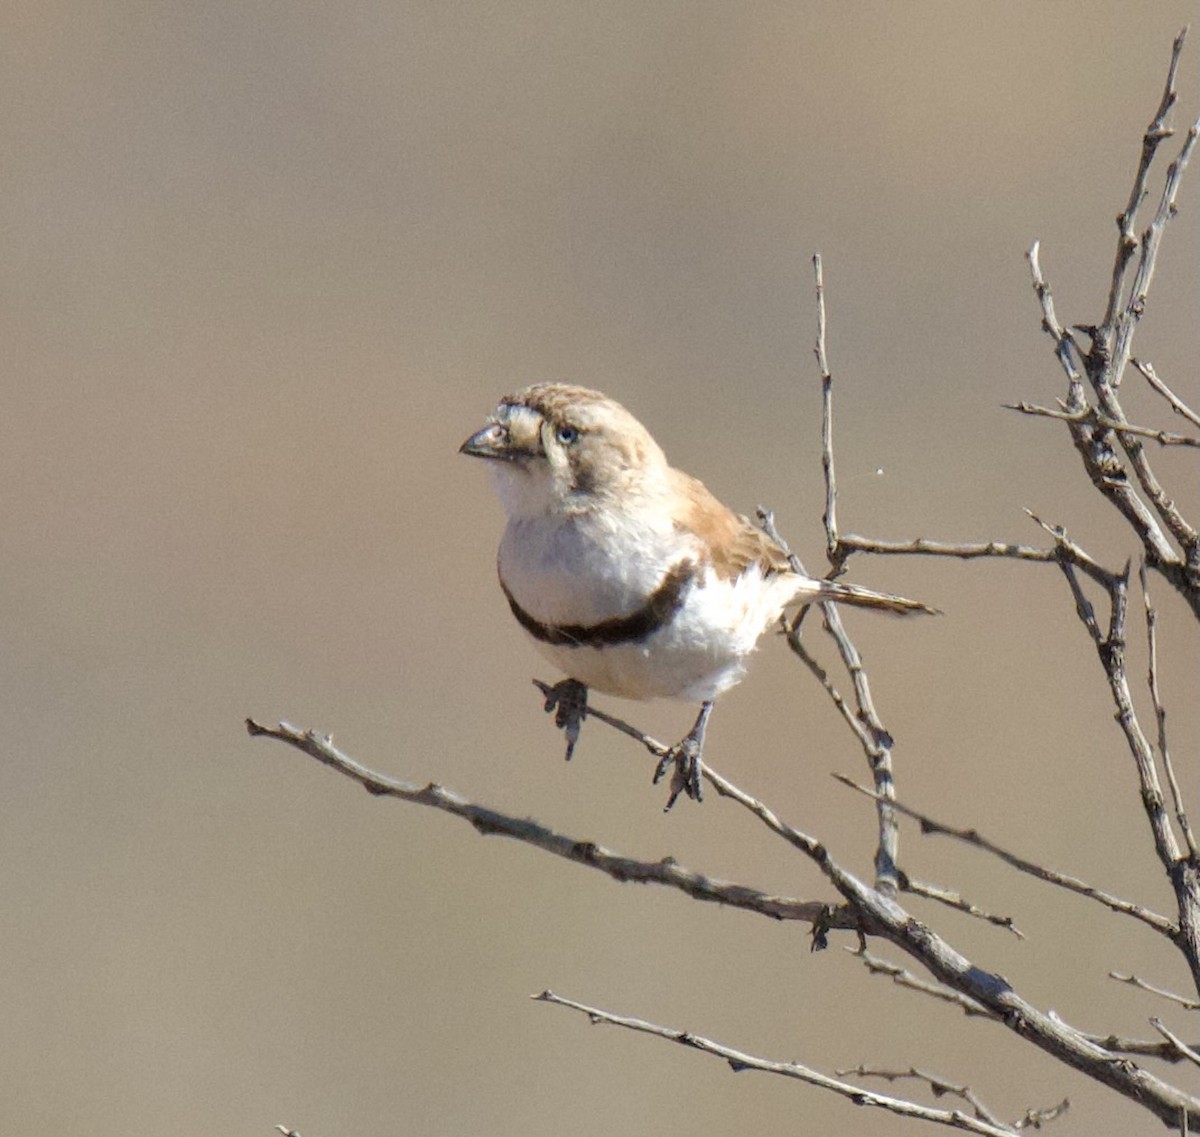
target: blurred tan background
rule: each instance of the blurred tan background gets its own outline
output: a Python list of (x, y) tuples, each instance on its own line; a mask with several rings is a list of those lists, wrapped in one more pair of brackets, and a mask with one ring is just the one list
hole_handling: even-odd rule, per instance
[[(678, 463), (743, 511), (765, 502), (812, 567), (822, 564), (818, 409), (809, 256), (826, 257), (844, 527), (877, 536), (1039, 540), (1028, 506), (1116, 565), (1133, 550), (1108, 512), (1092, 499), (1061, 427), (1001, 410), (1008, 400), (1052, 401), (1062, 388), (1029, 286), (1024, 253), (1036, 236), (1065, 320), (1097, 319), (1142, 131), (1158, 100), (1172, 36), (1196, 15), (1194, 3), (608, 3), (43, 3), (3, 5), (0, 233), (4, 367), (0, 444), (0, 701), (6, 755), (0, 792), (0, 1131), (16, 1134), (267, 1134), (281, 1121), (309, 1136), (913, 1132), (913, 1127), (824, 1096), (528, 1001), (541, 988), (822, 1068), (916, 1064), (972, 1085), (1003, 1117), (1072, 1097), (1060, 1134), (1158, 1132), (1157, 1124), (1005, 1035), (865, 973), (840, 938), (814, 956), (802, 930), (612, 881), (418, 808), (376, 800), (282, 745), (245, 736), (244, 715), (325, 729), (360, 760), (650, 859), (672, 854), (697, 870), (800, 896), (830, 895), (815, 872), (726, 803), (682, 804), (664, 819), (645, 755), (593, 724), (569, 768), (528, 678), (553, 678), (513, 625), (492, 574), (502, 517), (482, 470), (455, 452), (504, 391), (549, 377), (602, 387), (635, 409)], [(1154, 907), (1169, 906), (1096, 662), (1056, 572), (1019, 565), (855, 560), (852, 578), (937, 603), (947, 616), (917, 625), (850, 615), (897, 752), (901, 797)], [(1183, 969), (1140, 928), (906, 829), (905, 866), (1016, 918), (1028, 940), (922, 907), (956, 944), (1080, 1026), (1147, 1037), (1151, 1013), (1188, 1032), (1182, 1013), (1105, 979), (1113, 968), (1186, 989)], [(863, 759), (826, 699), (778, 641), (766, 641), (749, 682), (723, 701), (709, 737), (710, 761), (867, 874), (874, 840), (871, 807), (832, 782), (831, 770), (864, 777)], [(1138, 347), (1195, 404), (1196, 172), (1166, 246)], [(1197, 746), (1194, 624), (1158, 584), (1173, 741), (1193, 791)], [(691, 708), (608, 703), (659, 737), (679, 737)], [(1194, 461), (1175, 453), (1161, 459), (1184, 506), (1198, 510)], [(1194, 43), (1183, 66), (1182, 125), (1194, 117), (1200, 80)], [(1131, 392), (1131, 409), (1175, 425)]]

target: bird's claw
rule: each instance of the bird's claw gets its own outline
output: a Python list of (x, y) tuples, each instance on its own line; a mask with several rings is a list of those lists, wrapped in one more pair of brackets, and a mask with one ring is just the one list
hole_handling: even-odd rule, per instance
[(707, 701), (703, 705), (692, 729), (680, 742), (665, 752), (660, 759), (655, 771), (653, 783), (657, 785), (669, 767), (673, 766), (669, 797), (663, 812), (669, 811), (681, 793), (698, 802), (702, 801), (701, 783), (703, 767), (701, 758), (707, 722), (712, 710), (712, 701)]
[(657, 784), (664, 776), (668, 768), (672, 768), (669, 797), (663, 812), (671, 810), (681, 793), (695, 801), (702, 801), (701, 774), (702, 768), (701, 747), (697, 739), (690, 735), (665, 752), (657, 765), (652, 783)]
[(566, 739), (565, 759), (569, 761), (572, 757), (587, 710), (587, 686), (574, 679), (565, 679), (551, 686), (534, 681), (545, 696), (544, 710), (548, 713), (555, 711), (555, 726), (564, 731)]

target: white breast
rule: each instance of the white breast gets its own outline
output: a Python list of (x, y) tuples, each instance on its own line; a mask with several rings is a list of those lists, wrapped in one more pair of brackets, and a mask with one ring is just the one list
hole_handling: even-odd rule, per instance
[[(598, 647), (552, 645), (533, 640), (541, 653), (568, 675), (601, 692), (636, 699), (671, 697), (697, 702), (712, 699), (742, 679), (746, 662), (763, 630), (775, 620), (795, 591), (796, 581), (783, 574), (764, 580), (756, 566), (733, 581), (719, 579), (711, 568), (703, 570), (685, 592), (682, 605), (671, 620), (643, 641)], [(695, 538), (674, 528), (624, 515), (601, 518), (590, 515), (571, 519), (512, 519), (504, 535), (499, 554), (500, 575), (514, 600), (535, 619), (546, 624), (590, 625), (639, 610), (674, 565), (689, 556), (699, 565), (702, 555)]]
[(548, 624), (592, 624), (636, 611), (659, 584), (670, 567), (693, 551), (690, 542), (667, 522), (655, 522), (621, 513), (610, 512), (573, 515), (511, 518), (501, 540), (498, 558), (500, 576), (518, 604), (534, 618)]

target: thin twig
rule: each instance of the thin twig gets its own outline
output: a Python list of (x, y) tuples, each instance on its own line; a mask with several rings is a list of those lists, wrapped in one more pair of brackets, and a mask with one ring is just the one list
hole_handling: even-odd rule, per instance
[[(1155, 216), (1141, 238), (1141, 254), (1124, 306), (1115, 323), (1108, 373), (1110, 387), (1118, 388), (1129, 356), (1136, 327), (1144, 312), (1149, 289), (1166, 226), (1177, 212), (1176, 201), (1180, 184), (1200, 132), (1200, 124), (1193, 124), (1189, 129), (1181, 149), (1169, 166)], [(1178, 60), (1176, 55), (1172, 58), (1171, 83)], [(1180, 47), (1185, 33), (1181, 33), (1177, 43)]]
[(808, 650), (802, 638), (792, 630), (785, 628), (789, 646), (818, 680), (870, 759), (875, 747), (871, 731), (860, 721), (854, 709), (833, 683), (825, 669)]
[[(1098, 563), (1073, 542), (1064, 539), (1056, 548), (1049, 549), (1005, 542), (951, 542), (922, 538), (905, 541), (893, 541), (866, 537), (855, 534), (844, 534), (839, 539), (839, 551), (846, 555), (855, 552), (882, 555), (910, 555), (944, 557), (955, 559), (1005, 558), (1035, 563), (1058, 564), (1065, 558), (1098, 583), (1107, 588), (1113, 574)], [(1055, 537), (1062, 531), (1046, 525), (1027, 509), (1026, 514)]]
[(1070, 1107), (1070, 1100), (1064, 1097), (1063, 1101), (1054, 1106), (1043, 1109), (1028, 1109), (1022, 1118), (1013, 1123), (1013, 1128), (1019, 1131), (1028, 1128), (1041, 1129), (1045, 1124), (1056, 1119), (1066, 1113)]
[[(1091, 338), (1091, 348), (1084, 354), (1056, 318), (1034, 244), (1029, 257), (1034, 286), (1043, 310), (1043, 326), (1055, 341), (1055, 351), (1068, 376), (1068, 396), (1062, 404), (1075, 447), (1094, 486), (1122, 514), (1142, 543), (1148, 564), (1163, 575), (1187, 600), (1195, 615), (1200, 619), (1200, 533), (1186, 521), (1153, 472), (1138, 431), (1132, 430), (1116, 396), (1144, 307), (1166, 226), (1175, 213), (1179, 186), (1200, 130), (1200, 124), (1193, 125), (1167, 172), (1155, 215), (1139, 240), (1134, 233), (1134, 218), (1145, 197), (1148, 174), (1160, 143), (1172, 133), (1166, 119), (1175, 103), (1178, 65), (1187, 29), (1174, 42), (1162, 100), (1143, 138), (1142, 152), (1128, 204), (1118, 219), (1119, 237), (1105, 318), (1099, 327), (1084, 329)], [(1089, 408), (1075, 359), (1081, 359), (1097, 400), (1097, 407)], [(1116, 448), (1123, 450), (1142, 490), (1153, 507), (1154, 514), (1132, 484)], [(1163, 530), (1164, 524), (1185, 552), (1178, 555)], [(1140, 253), (1131, 281), (1127, 276), (1139, 247)]]
[(1176, 395), (1159, 376), (1151, 363), (1134, 357), (1129, 362), (1144, 376), (1151, 387), (1166, 400), (1176, 414), (1187, 419), (1195, 425), (1200, 426), (1200, 414), (1193, 410)]
[(897, 887), (899, 847), (899, 827), (891, 804), (895, 796), (892, 754), (893, 737), (885, 728), (875, 706), (868, 676), (861, 656), (846, 630), (837, 605), (824, 602), (821, 606), (826, 627), (837, 648), (851, 680), (857, 705), (857, 716), (869, 733), (871, 744), (867, 754), (877, 794), (878, 829), (879, 837), (875, 859), (875, 886), (885, 892), (894, 892)]
[[(860, 743), (867, 758), (878, 793), (877, 814), (879, 837), (875, 859), (876, 887), (893, 893), (897, 886), (898, 826), (886, 803), (894, 793), (891, 751), (894, 741), (884, 726), (875, 707), (867, 674), (860, 655), (845, 629), (835, 604), (822, 602), (819, 606), (824, 616), (826, 630), (834, 641), (852, 683), (856, 706), (852, 709), (804, 645), (801, 636), (802, 622), (806, 609), (802, 609), (787, 629), (787, 639), (790, 647), (818, 678)], [(806, 575), (803, 565), (774, 525), (773, 513), (760, 507), (757, 512), (759, 521), (764, 530), (786, 553), (794, 571)]]
[(1055, 550), (1006, 542), (950, 542), (924, 538), (902, 541), (871, 538), (851, 533), (839, 536), (839, 550), (884, 555), (917, 555), (938, 556), (958, 559), (1007, 558), (1043, 563), (1055, 563), (1059, 557)]
[(1139, 243), (1134, 232), (1134, 219), (1146, 196), (1146, 186), (1150, 170), (1160, 143), (1174, 134), (1166, 121), (1177, 100), (1177, 73), (1188, 28), (1185, 27), (1175, 38), (1162, 96), (1157, 110), (1142, 139), (1142, 148), (1131, 192), (1126, 206), (1117, 219), (1118, 242), (1104, 323), (1104, 327), (1115, 328), (1121, 307), (1125, 272)]
[[(848, 897), (862, 894), (866, 886), (837, 866), (820, 841), (784, 821), (762, 801), (738, 787), (706, 763), (702, 767), (702, 776), (720, 795), (741, 806), (773, 833), (815, 861), (830, 879)], [(834, 929), (854, 929), (862, 933), (861, 913), (851, 904), (835, 908), (827, 906), (813, 922), (814, 946), (823, 948), (825, 932)], [(660, 757), (669, 748), (621, 719), (589, 706), (586, 711), (587, 717), (593, 717), (641, 743), (651, 754)], [(534, 684), (545, 690), (548, 686), (535, 679)]]
[[(959, 828), (939, 821), (897, 800), (893, 806), (900, 813), (918, 822), (923, 835), (941, 835), (948, 836), (995, 856), (1017, 870), (1095, 901), (1115, 912), (1131, 916), (1170, 938), (1177, 936), (1178, 928), (1167, 918), (1144, 907), (1124, 900), (1087, 884), (1079, 879), (1028, 860), (999, 846), (973, 828)], [(873, 796), (873, 791), (836, 772), (834, 777), (848, 787), (867, 796)]]
[[(884, 892), (894, 893), (898, 884), (899, 832), (896, 818), (887, 803), (895, 794), (891, 734), (885, 729), (875, 706), (861, 656), (846, 630), (835, 605), (825, 602), (821, 607), (827, 632), (834, 641), (854, 688), (857, 719), (863, 730), (856, 730), (870, 766), (877, 793), (878, 840), (875, 858), (875, 885)], [(826, 490), (824, 520), (828, 555), (834, 576), (839, 575), (843, 566), (837, 561), (838, 531), (836, 508), (837, 496), (833, 441), (832, 375), (828, 363), (826, 340), (827, 320), (822, 259), (819, 253), (813, 256), (817, 325), (817, 332), (814, 350), (820, 376), (822, 399), (822, 463)], [(792, 625), (789, 639), (794, 651), (800, 642), (800, 617)], [(834, 705), (844, 706), (838, 695)]]
[[(1063, 571), (1067, 574), (1077, 601), (1080, 618), (1093, 636), (1099, 661), (1105, 674), (1116, 711), (1115, 717), (1124, 736), (1137, 773), (1140, 797), (1153, 839), (1156, 853), (1172, 884), (1178, 912), (1178, 924), (1171, 938), (1187, 961), (1193, 983), (1200, 989), (1200, 867), (1195, 860), (1182, 858), (1178, 842), (1165, 805), (1153, 749), (1142, 730), (1133, 701), (1126, 668), (1126, 624), (1128, 604), (1128, 563), (1123, 573), (1113, 578), (1109, 588), (1110, 611), (1107, 629), (1102, 636), (1096, 636), (1094, 615), (1089, 616), (1077, 583), (1064, 564)], [(1199, 592), (1193, 598), (1200, 600)]]
[(1182, 1056), (1169, 1042), (1129, 1039), (1110, 1034), (1106, 1036), (1088, 1034), (1089, 1040), (1116, 1054), (1125, 1054), (1158, 1059), (1171, 1063), (1183, 1061)]
[(1065, 561), (1060, 563), (1060, 568), (1070, 587), (1078, 616), (1096, 645), (1102, 648), (1104, 640), (1104, 635), (1099, 626), (1092, 603), (1084, 593), (1073, 565)]
[(1010, 1128), (992, 1111), (982, 1101), (970, 1087), (912, 1067), (905, 1070), (900, 1070), (870, 1067), (861, 1064), (852, 1068), (835, 1070), (837, 1077), (878, 1078), (891, 1083), (904, 1080), (916, 1080), (926, 1084), (935, 1098), (949, 1096), (959, 1098), (971, 1108), (975, 1117), (986, 1123), (1004, 1129)]
[[(1200, 592), (1187, 566), (1172, 547), (1160, 525), (1131, 484), (1124, 467), (1116, 455), (1111, 441), (1117, 437), (1112, 431), (1094, 427), (1085, 422), (1071, 421), (1069, 427), (1072, 441), (1094, 486), (1125, 518), (1143, 545), (1148, 563), (1164, 575), (1185, 598), (1200, 618)], [(1075, 361), (1084, 359), (1078, 344), (1058, 320), (1049, 286), (1042, 273), (1039, 260), (1039, 244), (1035, 241), (1028, 254), (1033, 284), (1043, 315), (1042, 326), (1055, 342), (1055, 351), (1068, 380), (1068, 394), (1062, 406), (1070, 414), (1086, 411), (1087, 402), (1080, 370)], [(1109, 404), (1101, 407), (1112, 419), (1124, 417), (1119, 407)]]
[(1146, 567), (1144, 561), (1139, 568), (1139, 579), (1142, 592), (1148, 644), (1148, 686), (1156, 718), (1158, 750), (1171, 793), (1177, 822), (1192, 859), (1200, 858), (1196, 840), (1175, 774), (1168, 744), (1166, 728), (1166, 712), (1159, 689), (1157, 659), (1157, 611), (1152, 605), (1148, 587)]
[(813, 256), (817, 313), (817, 330), (814, 351), (820, 376), (822, 396), (822, 459), (826, 491), (823, 521), (827, 543), (827, 550), (832, 558), (837, 549), (836, 486), (832, 441), (832, 378), (827, 361), (826, 334), (827, 324), (822, 260), (819, 253)]
[[(1003, 978), (978, 967), (889, 897), (867, 886), (836, 861), (822, 843), (780, 822), (768, 808), (720, 780), (718, 790), (740, 798), (745, 807), (762, 811), (762, 817), (811, 859), (846, 901), (846, 926), (855, 926), (861, 934), (882, 936), (925, 966), (939, 982), (970, 997), (991, 1011), (1006, 1027), (1049, 1054), (1172, 1123), (1184, 1109), (1200, 1122), (1200, 1101), (1129, 1062), (1113, 1063), (1110, 1054), (1087, 1039), (1081, 1032), (1033, 1006)], [(607, 871), (616, 878), (669, 884), (697, 898), (726, 902), (780, 918), (789, 917), (816, 922), (830, 913), (824, 906), (819, 917), (808, 902), (788, 902), (737, 886), (729, 888), (680, 868), (671, 858), (653, 864), (621, 858), (589, 842), (573, 841), (526, 819), (515, 818), (469, 803), (436, 785), (421, 787), (386, 778), (354, 762), (333, 747), (329, 739), (283, 725), (268, 729), (247, 719), (247, 728), (252, 735), (265, 735), (284, 741), (367, 787), (369, 791), (431, 806), (469, 820), (480, 832), (510, 835), (562, 857)]]
[(1043, 274), (1040, 265), (1040, 241), (1035, 240), (1027, 253), (1034, 288), (1042, 313), (1042, 328), (1055, 342), (1055, 353), (1068, 380), (1069, 393), (1068, 405), (1075, 410), (1084, 405), (1084, 400), (1081, 370), (1076, 361), (1082, 359), (1083, 353), (1070, 331), (1063, 327), (1057, 316), (1052, 291)]
[[(1134, 707), (1125, 666), (1126, 626), (1128, 594), (1128, 571), (1115, 580), (1110, 593), (1111, 607), (1108, 628), (1102, 643), (1098, 644), (1098, 655), (1108, 680), (1118, 719), (1137, 769), (1142, 799), (1161, 863), (1169, 872), (1180, 858), (1180, 851), (1165, 808), (1152, 749), (1142, 730)], [(1192, 959), (1193, 973), (1200, 973), (1200, 959)]]
[(907, 1100), (877, 1093), (825, 1075), (795, 1062), (775, 1062), (751, 1055), (691, 1032), (669, 1028), (638, 1019), (618, 1015), (565, 998), (547, 990), (532, 997), (536, 1000), (568, 1008), (584, 1013), (593, 1024), (608, 1024), (658, 1037), (722, 1059), (736, 1072), (755, 1070), (787, 1077), (833, 1092), (857, 1105), (877, 1107), (899, 1115), (936, 1123), (991, 1137), (1011, 1137), (1011, 1129), (985, 1122), (960, 1111), (932, 1109)]
[(1071, 412), (1021, 401), (1017, 403), (1002, 404), (1004, 408), (1032, 416), (1048, 417), (1068, 422), (1088, 422), (1103, 428), (1112, 430), (1119, 434), (1135, 435), (1148, 438), (1165, 446), (1200, 447), (1200, 438), (1180, 434), (1159, 429), (1139, 426), (1120, 419), (1111, 418), (1090, 407)]
[(894, 984), (929, 996), (957, 1007), (967, 1016), (996, 1019), (995, 1013), (970, 997), (943, 985), (920, 978), (910, 970), (874, 955), (861, 943), (857, 948), (846, 948), (860, 958), (870, 974), (890, 977)]
[(915, 880), (903, 871), (900, 876), (900, 886), (902, 891), (932, 900), (965, 914), (1011, 931), (1019, 939), (1025, 938), (1012, 917), (989, 913), (968, 901), (957, 892), (925, 882)]
[(1064, 562), (1080, 570), (1107, 590), (1111, 589), (1114, 582), (1120, 578), (1120, 574), (1102, 566), (1069, 537), (1064, 527), (1046, 522), (1026, 508), (1026, 515), (1051, 536), (1055, 543), (1055, 558), (1060, 564)]
[(1154, 1028), (1176, 1049), (1181, 1056), (1196, 1065), (1200, 1066), (1200, 1053), (1186, 1044), (1172, 1032), (1157, 1017), (1152, 1017), (1149, 1021)]
[(1140, 990), (1151, 993), (1176, 1003), (1189, 1010), (1200, 1010), (1200, 1002), (1192, 998), (1180, 995), (1142, 980), (1135, 975), (1117, 972), (1109, 972), (1109, 977), (1116, 981), (1132, 986)]
[(389, 777), (359, 764), (334, 746), (331, 738), (280, 723), (275, 729), (246, 719), (247, 729), (252, 736), (264, 736), (283, 741), (362, 785), (373, 795), (388, 796), (441, 810), (469, 821), (481, 835), (505, 835), (579, 864), (596, 869), (621, 882), (653, 883), (668, 886), (699, 900), (717, 902), (781, 920), (797, 920), (815, 925), (855, 927), (855, 921), (835, 914), (831, 922), (829, 906), (824, 903), (771, 895), (756, 889), (693, 872), (669, 857), (656, 861), (642, 861), (617, 854), (594, 843), (560, 834), (530, 819), (511, 816), (471, 802), (435, 783), (422, 786)]

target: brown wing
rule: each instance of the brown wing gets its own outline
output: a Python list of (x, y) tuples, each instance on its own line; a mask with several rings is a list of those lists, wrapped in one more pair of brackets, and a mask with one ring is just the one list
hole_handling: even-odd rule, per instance
[(669, 472), (678, 505), (674, 520), (677, 526), (696, 535), (707, 548), (711, 565), (718, 576), (724, 579), (734, 579), (756, 562), (765, 574), (791, 571), (786, 555), (779, 545), (744, 517), (735, 513), (723, 504), (698, 480), (672, 468)]

